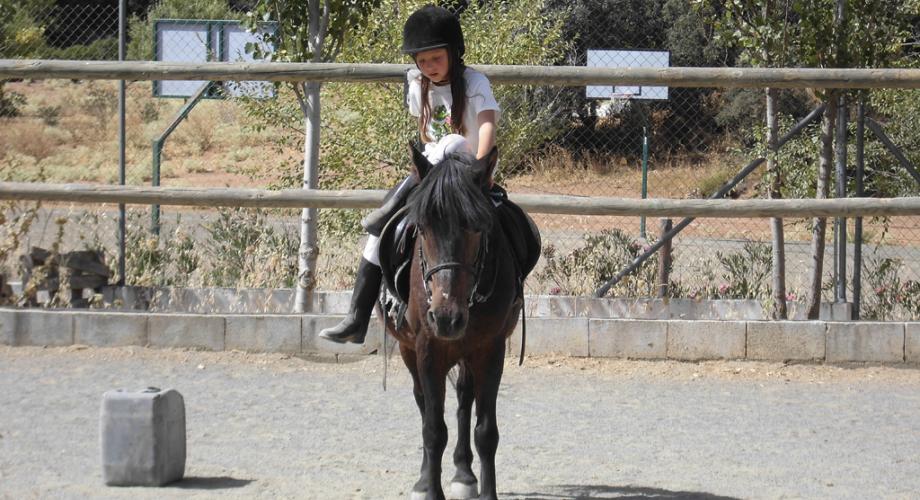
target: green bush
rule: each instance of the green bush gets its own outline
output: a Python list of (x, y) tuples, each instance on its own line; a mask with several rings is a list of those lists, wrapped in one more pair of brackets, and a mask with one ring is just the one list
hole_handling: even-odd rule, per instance
[(37, 114), (45, 125), (52, 126), (57, 126), (59, 122), (61, 110), (61, 106), (45, 105), (37, 107)]
[[(920, 97), (917, 90), (893, 89), (872, 91), (870, 99), (872, 114), (880, 122), (886, 134), (900, 149), (905, 156), (915, 165), (920, 165)], [(867, 153), (866, 169), (869, 180), (868, 189), (872, 192), (878, 192), (880, 196), (920, 196), (920, 188), (909, 174), (881, 144), (877, 144), (870, 158)], [(867, 129), (867, 138), (875, 142), (875, 139)], [(920, 59), (912, 66), (920, 68)]]
[(31, 0), (27, 2), (19, 1), (0, 0), (0, 58), (39, 58), (45, 53), (47, 46), (44, 37), (46, 27), (39, 20), (51, 10), (54, 4), (54, 0)]
[(177, 217), (174, 231), (156, 236), (149, 232), (145, 217), (139, 212), (130, 212), (126, 241), (127, 250), (126, 261), (127, 282), (132, 285), (151, 286), (209, 286), (243, 288), (258, 287), (291, 287), (296, 282), (298, 235), (288, 227), (275, 225), (270, 210), (221, 209), (214, 220), (203, 225), (207, 235), (202, 238), (193, 237), (181, 225), (181, 218)]
[(269, 216), (272, 212), (265, 210), (224, 209), (219, 212), (217, 220), (204, 226), (210, 238), (204, 244), (204, 252), (208, 265), (204, 275), (204, 286), (251, 287), (293, 287), (297, 274), (297, 252), (299, 245), (298, 234), (283, 227), (274, 227)]
[(0, 80), (0, 117), (18, 117), (21, 113), (21, 108), (26, 104), (26, 97), (20, 93), (7, 91), (4, 88), (5, 81)]
[(721, 284), (717, 287), (713, 295), (720, 298), (735, 299), (753, 299), (760, 300), (767, 299), (770, 294), (770, 280), (772, 265), (772, 252), (770, 244), (752, 241), (744, 242), (741, 252), (733, 253), (716, 252), (717, 258), (723, 269)]
[[(601, 231), (599, 234), (585, 234), (582, 246), (565, 255), (558, 254), (554, 245), (546, 245), (543, 249), (544, 267), (534, 275), (538, 281), (549, 285), (549, 294), (580, 295), (591, 295), (597, 287), (616, 275), (634, 261), (646, 248), (633, 238), (619, 229)], [(658, 263), (658, 253), (651, 256), (637, 271), (623, 278), (610, 290), (609, 295), (615, 297), (629, 297), (656, 296), (658, 291), (657, 277)], [(669, 286), (669, 295), (676, 296), (681, 293), (680, 285), (672, 282)]]
[(100, 130), (104, 131), (118, 108), (118, 96), (115, 90), (106, 86), (99, 85), (94, 82), (90, 82), (86, 87), (85, 94), (82, 98), (79, 104), (81, 109), (87, 114), (94, 118)]
[(62, 48), (49, 48), (45, 50), (44, 58), (66, 60), (117, 60), (118, 56), (118, 41), (115, 37), (100, 39), (85, 45), (74, 45)]

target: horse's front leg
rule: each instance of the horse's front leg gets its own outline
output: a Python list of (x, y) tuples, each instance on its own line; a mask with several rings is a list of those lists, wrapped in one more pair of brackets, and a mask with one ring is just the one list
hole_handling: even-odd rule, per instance
[(480, 499), (497, 499), (496, 489), (495, 456), (499, 440), (499, 434), (496, 417), (496, 402), (504, 366), (504, 344), (503, 339), (497, 339), (494, 345), (478, 360), (475, 383), (476, 387), (476, 411), (477, 421), (474, 438), (481, 465), (480, 477), (481, 483), (481, 494)]
[[(424, 498), (428, 500), (435, 499), (440, 500), (445, 498), (441, 485), (442, 459), (448, 440), (447, 429), (444, 419), (445, 385), (446, 367), (434, 358), (442, 358), (429, 351), (430, 344), (427, 349), (418, 350), (418, 359), (417, 363), (420, 383), (422, 389), (424, 406), (423, 421), (423, 438), (424, 450), (423, 475), (427, 464), (427, 489)], [(419, 482), (424, 482), (424, 476)]]
[[(425, 400), (419, 374), (416, 352), (405, 346), (401, 345), (400, 349), (402, 357), (413, 379), (413, 394), (422, 419), (423, 425), (425, 420)], [(422, 464), (420, 470), (420, 477), (413, 487), (412, 492), (412, 497), (424, 498), (429, 488), (429, 465), (427, 454), (423, 454)]]
[(456, 383), (456, 388), (458, 403), (457, 417), (458, 425), (457, 441), (453, 456), (456, 472), (451, 482), (450, 487), (451, 498), (457, 499), (478, 498), (477, 480), (472, 470), (472, 462), (473, 458), (470, 438), (472, 406), (475, 394), (473, 375), (466, 362), (460, 362), (459, 367), (459, 374)]

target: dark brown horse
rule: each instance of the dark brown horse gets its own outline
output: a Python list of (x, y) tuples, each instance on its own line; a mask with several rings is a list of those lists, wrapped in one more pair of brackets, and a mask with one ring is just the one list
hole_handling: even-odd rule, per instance
[(444, 417), (447, 372), (456, 364), (459, 373), (456, 380), (458, 436), (453, 456), (456, 472), (451, 483), (452, 498), (477, 497), (477, 480), (471, 466), (473, 458), (470, 441), (471, 413), (474, 401), (476, 419), (474, 441), (480, 460), (481, 499), (496, 498), (495, 456), (499, 438), (496, 416), (496, 400), (503, 372), (506, 341), (515, 327), (522, 304), (516, 264), (488, 194), (491, 175), (497, 160), (497, 149), (480, 161), (467, 154), (452, 154), (435, 168), (413, 147), (413, 171), (422, 180), (407, 202), (407, 222), (418, 230), (411, 266), (408, 307), (405, 320), (398, 330), (392, 321), (387, 321), (387, 329), (398, 341), (401, 355), (413, 378), (415, 399), (422, 417), (424, 450), (420, 478), (413, 488), (413, 498), (441, 499), (445, 497), (441, 485), (442, 457), (449, 437)]

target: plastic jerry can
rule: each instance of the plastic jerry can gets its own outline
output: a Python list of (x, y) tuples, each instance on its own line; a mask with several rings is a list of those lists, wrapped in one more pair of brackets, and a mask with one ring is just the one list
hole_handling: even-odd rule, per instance
[(112, 486), (160, 486), (183, 478), (186, 456), (186, 436), (184, 400), (180, 393), (172, 389), (163, 390), (153, 387), (138, 391), (114, 390), (105, 392), (102, 399), (100, 425), (103, 474), (105, 484)]

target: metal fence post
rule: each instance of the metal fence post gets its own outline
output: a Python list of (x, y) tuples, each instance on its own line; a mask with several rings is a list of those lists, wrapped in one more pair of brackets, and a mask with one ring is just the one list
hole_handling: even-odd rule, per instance
[[(126, 135), (125, 128), (125, 116), (126, 84), (125, 80), (119, 80), (119, 185), (125, 185), (126, 181), (125, 148)], [(126, 209), (124, 204), (119, 204), (118, 235), (118, 286), (124, 286), (126, 282)], [(119, 12), (118, 27), (119, 37), (119, 61), (124, 61), (126, 54), (126, 0), (119, 0)]]
[[(847, 125), (848, 119), (846, 94), (841, 94), (838, 105), (836, 140), (836, 198), (846, 198), (847, 166)], [(836, 255), (837, 259), (836, 266), (836, 302), (846, 302), (847, 244), (847, 223), (845, 217), (839, 217), (835, 219), (836, 225), (836, 238), (837, 248)]]
[[(853, 283), (853, 300), (852, 319), (856, 320), (860, 319), (861, 293), (862, 252), (863, 236), (863, 217), (854, 217), (854, 254)], [(864, 196), (864, 158), (865, 118), (865, 108), (862, 95), (860, 96), (857, 108), (856, 139), (856, 162), (855, 197), (860, 198)]]
[[(673, 239), (667, 239), (660, 250), (659, 257), (658, 282), (658, 290), (657, 297), (662, 298), (668, 296), (668, 291), (670, 280), (670, 275), (672, 263), (672, 243)], [(662, 236), (668, 233), (673, 226), (671, 218), (660, 219), (660, 232)]]

